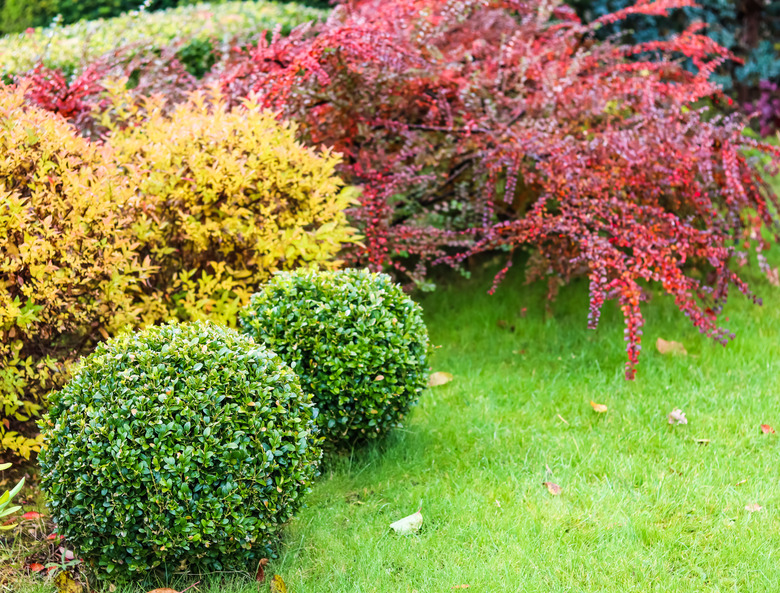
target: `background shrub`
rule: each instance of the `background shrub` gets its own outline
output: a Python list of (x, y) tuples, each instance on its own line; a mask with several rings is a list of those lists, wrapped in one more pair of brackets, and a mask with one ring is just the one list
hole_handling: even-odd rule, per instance
[(298, 374), (304, 391), (311, 393), (319, 413), (317, 420), (328, 444), (337, 446), (384, 435), (390, 428), (398, 425), (425, 386), (427, 377), (426, 354), (428, 339), (420, 308), (387, 275), (358, 270), (319, 272), (312, 270), (298, 270), (290, 273), (278, 273), (253, 297), (249, 306), (241, 312), (240, 319), (242, 330), (280, 355)]
[[(640, 305), (655, 286), (673, 297), (682, 313), (704, 334), (725, 345), (733, 335), (721, 323), (721, 310), (731, 288), (754, 298), (733, 262), (759, 261), (779, 235), (778, 200), (747, 151), (753, 149), (780, 161), (780, 150), (742, 135), (747, 122), (734, 112), (727, 117), (708, 107), (717, 103), (728, 111), (728, 100), (709, 77), (727, 60), (729, 52), (695, 29), (673, 39), (628, 47), (597, 39), (601, 28), (633, 15), (665, 16), (671, 9), (689, 4), (688, 0), (663, 0), (641, 4), (583, 25), (568, 5), (506, 0), (453, 4), (445, 0), (359, 0), (334, 11), (315, 37), (296, 32), (246, 51), (235, 51), (212, 72), (231, 99), (259, 92), (259, 100), (299, 123), (308, 142), (332, 146), (349, 157), (342, 166), (346, 182), (365, 184), (360, 206), (352, 215), (366, 237), (347, 257), (348, 263), (388, 266), (424, 288), (429, 267), (442, 262), (457, 266), (472, 253), (495, 251), (506, 253), (506, 267), (495, 277), (498, 283), (518, 252), (529, 251), (527, 278), (548, 282), (550, 299), (570, 279), (585, 275), (590, 283), (589, 327), (596, 328), (604, 302), (614, 300), (625, 316), (627, 351), (626, 377), (633, 378), (641, 346), (644, 319)], [(696, 74), (682, 67), (685, 58), (696, 67)]]
[[(48, 27), (55, 18), (59, 17), (62, 24), (70, 24), (88, 20), (107, 19), (143, 8), (143, 12), (153, 12), (196, 4), (204, 5), (196, 0), (33, 0), (4, 0), (0, 5), (0, 32), (7, 34), (23, 31), (30, 27)], [(328, 3), (315, 0), (309, 0), (298, 4), (327, 8)], [(217, 0), (210, 4), (216, 5), (225, 3)], [(248, 5), (255, 4), (253, 0), (244, 3)]]
[(280, 527), (294, 515), (316, 472), (320, 451), (309, 397), (301, 391), (296, 375), (276, 355), (236, 332), (210, 323), (158, 326), (136, 334), (128, 333), (103, 344), (84, 361), (69, 384), (51, 398), (51, 409), (45, 422), (46, 446), (40, 455), (42, 483), (59, 533), (75, 546), (78, 555), (111, 580), (143, 579), (149, 569), (190, 570), (250, 569), (250, 562), (271, 555), (270, 547)]
[(131, 194), (116, 173), (105, 148), (87, 142), (59, 117), (25, 105), (21, 90), (0, 89), (0, 450), (11, 450), (26, 458), (40, 446), (30, 419), (39, 412), (46, 393), (64, 382), (66, 365), (101, 339), (134, 318), (133, 287), (148, 277), (151, 267), (138, 259), (133, 238), (124, 230), (132, 224)]
[(344, 188), (334, 171), (340, 159), (328, 150), (318, 151), (297, 142), (295, 125), (278, 122), (274, 114), (263, 110), (251, 99), (230, 110), (221, 99), (198, 92), (166, 114), (163, 101), (148, 100), (143, 111), (130, 116), (134, 125), (116, 128), (107, 138), (118, 166), (136, 191), (141, 207), (132, 228), (143, 256), (148, 257), (156, 269), (149, 282), (151, 288), (140, 297), (144, 323), (171, 316), (181, 319), (209, 318), (234, 324), (239, 308), (247, 303), (251, 294), (274, 271), (317, 262), (330, 267), (343, 245), (356, 239), (352, 228), (348, 226), (344, 209), (354, 201), (352, 188)]
[(28, 71), (40, 62), (47, 68), (63, 69), (66, 78), (102, 56), (125, 48), (120, 57), (126, 58), (138, 51), (158, 50), (171, 45), (176, 46), (179, 57), (194, 73), (201, 71), (206, 57), (203, 52), (204, 45), (209, 45), (211, 53), (220, 51), (223, 44), (248, 42), (267, 30), (272, 30), (279, 26), (283, 33), (302, 23), (323, 18), (326, 12), (295, 3), (281, 4), (273, 2), (247, 2), (206, 3), (180, 7), (158, 12), (134, 12), (113, 18), (84, 21), (65, 26), (39, 27), (31, 32), (0, 38), (0, 74), (8, 75)]
[[(278, 121), (251, 101), (229, 110), (219, 98), (198, 93), (170, 112), (163, 100), (151, 100), (141, 107), (121, 104), (123, 84), (114, 87), (116, 103), (104, 114), (111, 131), (106, 142), (94, 143), (79, 137), (61, 118), (25, 105), (21, 96), (30, 89), (3, 90), (0, 174), (4, 186), (0, 217), (2, 259), (0, 263), (0, 324), (3, 340), (0, 349), (0, 451), (10, 450), (27, 457), (40, 446), (31, 417), (39, 412), (46, 393), (66, 382), (70, 363), (127, 324), (136, 327), (173, 318), (183, 320), (209, 318), (234, 325), (238, 310), (273, 271), (313, 263), (331, 267), (343, 245), (357, 239), (343, 211), (354, 200), (334, 172), (339, 159), (334, 154), (302, 146), (295, 138), (295, 127)], [(86, 112), (76, 96), (48, 96), (49, 107), (73, 114)], [(131, 118), (134, 125), (121, 128)]]
[[(619, 33), (625, 36), (630, 43), (638, 43), (666, 39), (673, 35), (681, 33), (693, 23), (702, 22), (706, 24), (705, 33), (718, 44), (728, 49), (745, 63), (730, 61), (721, 65), (712, 77), (727, 90), (735, 90), (743, 101), (754, 94), (763, 78), (780, 82), (780, 3), (771, 1), (715, 0), (699, 0), (693, 5), (681, 7), (667, 15), (651, 14), (639, 14), (607, 25), (598, 33), (602, 38)], [(570, 3), (587, 22), (636, 4), (634, 0), (571, 0)]]

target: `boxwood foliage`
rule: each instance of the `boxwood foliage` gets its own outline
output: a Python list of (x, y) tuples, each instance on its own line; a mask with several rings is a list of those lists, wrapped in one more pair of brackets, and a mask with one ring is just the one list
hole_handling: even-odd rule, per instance
[(235, 331), (207, 322), (160, 325), (135, 334), (126, 333), (99, 346), (81, 365), (66, 388), (52, 396), (50, 412), (44, 423), (45, 446), (40, 455), (42, 484), (59, 532), (96, 571), (97, 576), (119, 581), (140, 579), (150, 571), (247, 569), (252, 561), (268, 555), (278, 528), (292, 517), (316, 473), (321, 451), (310, 397), (304, 395), (294, 372), (274, 353)]
[(380, 436), (399, 423), (425, 386), (428, 338), (420, 307), (384, 274), (376, 274), (363, 270), (321, 271), (300, 269), (276, 274), (241, 312), (239, 322), (242, 330), (280, 355), (299, 375), (303, 389), (311, 394), (319, 413), (318, 420), (327, 446), (341, 447), (362, 440)]

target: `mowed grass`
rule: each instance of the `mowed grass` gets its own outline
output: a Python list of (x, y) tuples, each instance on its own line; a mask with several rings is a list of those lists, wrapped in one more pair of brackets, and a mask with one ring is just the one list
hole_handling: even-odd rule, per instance
[[(668, 299), (657, 298), (649, 305), (639, 377), (632, 383), (623, 378), (622, 321), (615, 307), (608, 307), (598, 331), (586, 330), (587, 288), (582, 281), (562, 291), (552, 318), (545, 318), (545, 289), (527, 286), (514, 274), (493, 298), (486, 293), (490, 278), (453, 285), (423, 300), (433, 343), (439, 346), (432, 360), (433, 370), (452, 372), (454, 381), (426, 392), (404, 428), (384, 442), (334, 463), (324, 474), (300, 516), (288, 529), (280, 560), (272, 565), (296, 593), (445, 592), (467, 584), (469, 592), (658, 591), (780, 591), (780, 501), (777, 435), (760, 433), (760, 424), (780, 425), (780, 292), (759, 281), (755, 285), (767, 298), (760, 308), (736, 296), (727, 311), (738, 338), (726, 348), (709, 342), (692, 329)], [(401, 538), (389, 532), (388, 523), (415, 511), (421, 501), (425, 524), (419, 535)], [(689, 357), (661, 356), (653, 346), (657, 337), (684, 342)], [(689, 425), (669, 426), (666, 414), (678, 406), (688, 415)], [(543, 485), (546, 480), (561, 485), (562, 495), (553, 498)], [(590, 400), (609, 406), (605, 415), (594, 412)], [(753, 503), (763, 507), (756, 513), (744, 509)]]
[[(635, 382), (624, 380), (623, 322), (615, 306), (607, 304), (599, 330), (586, 330), (587, 285), (580, 281), (561, 291), (552, 316), (547, 316), (544, 286), (524, 286), (520, 273), (511, 274), (494, 297), (486, 294), (491, 276), (455, 282), (422, 299), (435, 352), (431, 360), (433, 370), (453, 373), (453, 382), (426, 391), (404, 425), (382, 442), (329, 461), (305, 508), (285, 532), (279, 558), (267, 566), (267, 575), (281, 574), (291, 593), (565, 592), (676, 592), (715, 591), (763, 592), (780, 590), (780, 491), (778, 487), (780, 434), (763, 434), (758, 427), (765, 422), (780, 429), (780, 291), (756, 276), (752, 284), (766, 300), (762, 308), (735, 294), (726, 310), (737, 339), (725, 349), (699, 335), (666, 297), (656, 296), (646, 306), (645, 348)], [(268, 590), (268, 586), (240, 580), (225, 583), (218, 579), (198, 586), (198, 592), (243, 593)], [(424, 525), (417, 535), (396, 536), (388, 524), (415, 511), (421, 503)], [(689, 356), (661, 356), (653, 346), (657, 337), (684, 342)], [(670, 426), (666, 415), (678, 407), (688, 416), (688, 425)], [(542, 483), (549, 481), (562, 486), (561, 496), (552, 496)], [(590, 400), (609, 406), (604, 414), (594, 412)], [(752, 513), (744, 507), (756, 504), (762, 509)]]

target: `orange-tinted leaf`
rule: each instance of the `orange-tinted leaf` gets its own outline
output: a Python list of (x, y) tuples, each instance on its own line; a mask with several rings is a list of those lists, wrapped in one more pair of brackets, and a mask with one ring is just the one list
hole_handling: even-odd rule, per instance
[(45, 570), (45, 566), (39, 563), (32, 563), (29, 565), (29, 569), (34, 572), (40, 572), (44, 570)]
[(605, 413), (608, 411), (608, 407), (606, 405), (597, 403), (592, 400), (591, 399), (590, 404), (595, 412), (600, 413)]
[(430, 375), (428, 385), (432, 387), (442, 385), (448, 383), (453, 380), (453, 374), (446, 372), (435, 372)]
[(160, 588), (149, 591), (148, 593), (179, 593), (179, 592), (173, 589), (169, 588)]
[(557, 496), (561, 494), (562, 488), (558, 484), (551, 482), (547, 481), (542, 483), (553, 496)]
[(23, 519), (30, 520), (39, 519), (43, 516), (39, 513), (34, 511), (30, 511), (23, 514)]
[(767, 271), (767, 278), (771, 285), (778, 287), (780, 287), (780, 271), (777, 267)]
[(765, 434), (773, 434), (777, 431), (771, 426), (767, 424), (761, 424), (760, 427), (761, 432)]
[(663, 354), (686, 355), (688, 354), (683, 344), (678, 342), (672, 341), (667, 341), (659, 337), (656, 342), (656, 347), (659, 353)]

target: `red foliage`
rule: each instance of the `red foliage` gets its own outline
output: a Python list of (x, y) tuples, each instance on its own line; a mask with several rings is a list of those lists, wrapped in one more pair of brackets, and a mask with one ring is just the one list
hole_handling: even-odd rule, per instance
[[(253, 91), (283, 116), (300, 122), (311, 142), (330, 144), (347, 155), (346, 178), (365, 187), (362, 205), (354, 214), (364, 227), (366, 250), (351, 255), (376, 267), (390, 264), (419, 282), (429, 265), (444, 261), (456, 266), (463, 258), (480, 251), (502, 249), (512, 254), (520, 246), (532, 249), (528, 279), (549, 277), (551, 292), (577, 274), (590, 278), (590, 326), (595, 327), (605, 300), (617, 299), (626, 319), (627, 377), (633, 378), (641, 342), (643, 289), (649, 283), (659, 283), (701, 332), (724, 344), (732, 335), (718, 325), (718, 314), (731, 285), (752, 296), (747, 286), (728, 265), (766, 247), (759, 232), (767, 226), (777, 236), (777, 200), (742, 150), (748, 146), (780, 158), (780, 150), (744, 138), (740, 116), (713, 115), (704, 104), (721, 94), (708, 75), (730, 55), (695, 27), (668, 41), (628, 46), (593, 41), (594, 29), (631, 13), (658, 14), (693, 3), (689, 0), (647, 1), (586, 26), (565, 5), (517, 0), (357, 0), (338, 7), (315, 36), (309, 29), (230, 55), (215, 74), (226, 93), (237, 99)], [(693, 75), (680, 66), (680, 56), (691, 59), (700, 70)]]
[(161, 51), (130, 45), (109, 53), (94, 61), (87, 64), (75, 75), (69, 78), (61, 70), (48, 68), (40, 64), (30, 71), (17, 76), (16, 82), (26, 86), (25, 95), (30, 102), (39, 107), (61, 115), (75, 126), (84, 136), (96, 138), (104, 131), (99, 124), (97, 116), (110, 106), (105, 97), (106, 88), (105, 83), (108, 79), (125, 79), (132, 88), (131, 96), (139, 100), (157, 93), (164, 94), (172, 104), (183, 101), (197, 85), (197, 80), (189, 74), (176, 57), (177, 46), (164, 47)]

